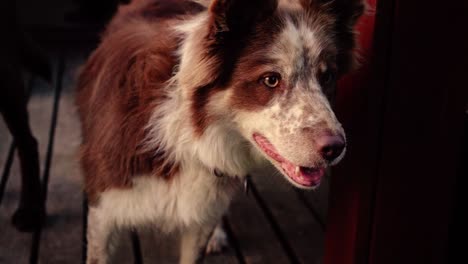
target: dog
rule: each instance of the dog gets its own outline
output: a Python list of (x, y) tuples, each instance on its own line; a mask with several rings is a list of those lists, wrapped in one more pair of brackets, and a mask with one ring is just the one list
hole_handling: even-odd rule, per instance
[(304, 189), (316, 188), (328, 167), (337, 163), (344, 156), (346, 145), (345, 134), (332, 109), (329, 98), (333, 97), (337, 79), (356, 65), (354, 25), (366, 7), (362, 0), (312, 0), (290, 1), (264, 0), (214, 0), (207, 4), (189, 1), (146, 1), (140, 0), (121, 7), (103, 34), (101, 42), (85, 64), (78, 78), (77, 105), (82, 123), (83, 137), (80, 154), (89, 204), (87, 239), (87, 263), (108, 263), (112, 253), (112, 242), (116, 228), (151, 225), (163, 232), (181, 232), (181, 250), (180, 263), (201, 263), (210, 236), (245, 177), (254, 169), (272, 164), (292, 185)]

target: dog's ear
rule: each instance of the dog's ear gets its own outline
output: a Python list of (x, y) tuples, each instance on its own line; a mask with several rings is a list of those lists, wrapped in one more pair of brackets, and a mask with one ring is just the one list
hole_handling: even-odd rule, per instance
[(236, 34), (241, 34), (250, 30), (255, 23), (265, 19), (273, 13), (276, 9), (278, 4), (278, 0), (213, 0), (209, 9), (212, 21), (211, 36), (216, 38), (222, 35), (231, 33)]
[(313, 10), (319, 10), (331, 14), (335, 19), (335, 30), (337, 39), (337, 43), (339, 51), (337, 62), (341, 73), (344, 73), (358, 65), (356, 58), (357, 54), (355, 50), (356, 42), (356, 35), (354, 29), (356, 23), (366, 10), (367, 8), (366, 0), (301, 0), (302, 8)]
[(317, 8), (324, 9), (334, 14), (339, 21), (339, 22), (352, 28), (356, 22), (359, 17), (363, 14), (365, 10), (367, 5), (365, 0), (300, 0), (302, 6), (306, 9), (315, 9)]

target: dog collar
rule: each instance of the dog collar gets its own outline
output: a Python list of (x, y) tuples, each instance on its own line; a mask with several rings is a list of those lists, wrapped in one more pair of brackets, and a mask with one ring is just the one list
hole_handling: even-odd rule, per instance
[[(243, 183), (244, 193), (247, 194), (249, 193), (251, 183), (250, 180), (250, 175), (246, 175), (244, 178)], [(224, 173), (223, 172), (216, 168), (213, 172), (216, 177), (221, 178), (225, 177), (228, 175)]]

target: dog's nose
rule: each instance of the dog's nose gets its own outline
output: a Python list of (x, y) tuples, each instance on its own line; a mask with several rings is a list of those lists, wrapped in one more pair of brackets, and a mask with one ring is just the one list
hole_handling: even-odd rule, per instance
[(337, 158), (343, 151), (345, 147), (345, 141), (343, 137), (338, 135), (334, 135), (327, 134), (320, 136), (316, 141), (318, 149), (323, 158), (329, 162), (331, 162)]

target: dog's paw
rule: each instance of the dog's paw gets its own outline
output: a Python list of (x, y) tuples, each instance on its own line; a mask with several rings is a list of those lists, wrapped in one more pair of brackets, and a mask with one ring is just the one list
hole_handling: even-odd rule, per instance
[(207, 245), (206, 249), (206, 253), (209, 254), (214, 254), (221, 253), (224, 249), (228, 247), (228, 241), (226, 233), (220, 225), (218, 225), (214, 230), (214, 231)]
[(18, 231), (25, 232), (32, 232), (38, 229), (43, 223), (44, 213), (44, 209), (40, 206), (35, 207), (19, 207), (15, 212), (12, 217), (12, 223)]

